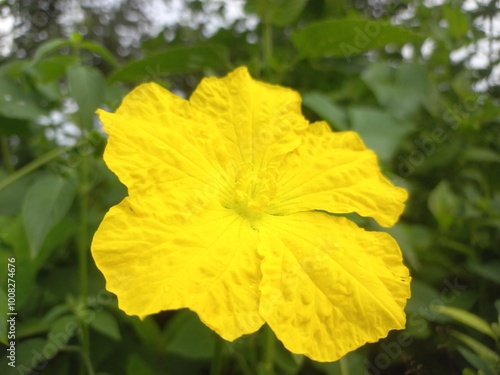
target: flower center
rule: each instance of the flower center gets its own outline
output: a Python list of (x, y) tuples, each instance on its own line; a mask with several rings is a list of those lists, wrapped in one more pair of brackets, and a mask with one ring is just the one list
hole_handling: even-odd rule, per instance
[(235, 174), (235, 181), (233, 190), (234, 208), (241, 216), (248, 219), (252, 225), (263, 215), (272, 199), (276, 196), (278, 188), (277, 181), (277, 176), (278, 172), (276, 168), (267, 168), (256, 171), (251, 163), (243, 163), (237, 170)]

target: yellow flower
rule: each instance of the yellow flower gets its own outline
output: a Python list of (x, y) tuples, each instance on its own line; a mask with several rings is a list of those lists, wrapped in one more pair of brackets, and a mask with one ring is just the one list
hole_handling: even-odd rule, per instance
[(356, 132), (332, 132), (324, 122), (309, 124), (301, 114), (299, 94), (289, 89), (252, 80), (246, 68), (239, 68), (224, 78), (205, 78), (187, 102), (154, 83), (143, 84), (127, 95), (116, 113), (98, 112), (109, 138), (104, 157), (108, 166), (128, 188), (128, 197), (108, 211), (93, 240), (92, 251), (95, 262), (106, 278), (107, 288), (118, 296), (119, 306), (126, 314), (144, 316), (164, 310), (188, 308), (196, 312), (202, 321), (228, 341), (256, 331), (266, 322), (289, 350), (319, 361), (333, 361), (364, 344), (385, 337), (390, 329), (403, 329), (405, 322), (404, 306), (409, 295), (409, 275), (396, 242), (386, 233), (365, 231), (344, 217), (331, 215), (354, 212), (374, 219), (383, 226), (392, 226), (402, 211), (407, 194), (381, 175), (374, 152), (366, 149)]

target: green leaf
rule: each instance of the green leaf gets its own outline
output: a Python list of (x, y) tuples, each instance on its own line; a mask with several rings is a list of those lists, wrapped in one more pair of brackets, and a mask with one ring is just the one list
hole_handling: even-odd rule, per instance
[(313, 23), (300, 30), (295, 31), (291, 37), (294, 45), (302, 57), (311, 58), (334, 56), (342, 56), (346, 58), (353, 55), (363, 53), (373, 49), (384, 47), (389, 44), (397, 45), (401, 45), (412, 42), (420, 42), (424, 40), (424, 37), (404, 28), (394, 26), (387, 22), (381, 21), (358, 19), (337, 19)]
[[(0, 357), (0, 367), (2, 370), (2, 375), (7, 375), (30, 374), (32, 369), (38, 366), (42, 367), (42, 365), (47, 363), (48, 355), (43, 354), (46, 346), (45, 340), (38, 338), (32, 339), (16, 343), (15, 367), (12, 367), (7, 364), (10, 361), (5, 354)], [(52, 354), (52, 351), (47, 351), (47, 354)]]
[(65, 39), (51, 39), (41, 45), (36, 51), (31, 62), (31, 66), (36, 64), (45, 57), (61, 48), (70, 46), (74, 43), (72, 41)]
[(19, 119), (32, 120), (41, 115), (46, 113), (39, 103), (39, 99), (34, 92), (26, 89), (15, 81), (4, 76), (0, 76), (0, 115), (10, 118)]
[(150, 316), (147, 317), (141, 320), (136, 316), (129, 316), (128, 320), (143, 343), (154, 350), (156, 350), (159, 346), (162, 341), (162, 337), (158, 325), (154, 319)]
[(100, 56), (106, 61), (114, 68), (118, 68), (120, 65), (118, 61), (110, 51), (104, 46), (95, 42), (91, 41), (86, 41), (82, 43), (81, 42), (80, 47), (92, 52), (93, 52)]
[(485, 345), (469, 336), (456, 331), (451, 331), (451, 335), (458, 339), (460, 341), (465, 344), (477, 354), (481, 358), (485, 360), (495, 367), (500, 361), (500, 356), (492, 350), (485, 346)]
[[(0, 215), (13, 215), (20, 212), (24, 199), (27, 192), (39, 176), (36, 172), (31, 174), (25, 175), (16, 180), (10, 185), (0, 191)], [(7, 177), (7, 174), (2, 170), (0, 170), (0, 181)]]
[(480, 332), (485, 334), (489, 336), (495, 340), (497, 339), (493, 331), (488, 323), (483, 319), (478, 316), (467, 311), (462, 309), (441, 305), (432, 305), (432, 308), (436, 311), (468, 326), (475, 329)]
[(245, 10), (250, 13), (256, 13), (264, 22), (268, 22), (274, 25), (282, 27), (286, 26), (294, 22), (299, 17), (308, 1), (306, 0), (247, 0)]
[[(208, 359), (213, 355), (216, 335), (200, 321), (198, 317), (194, 312), (187, 310), (181, 310), (175, 315), (168, 324), (164, 333), (167, 351), (173, 353), (182, 355), (188, 358), (201, 358)], [(192, 339), (196, 336), (196, 340)]]
[(457, 348), (457, 349), (467, 361), (477, 369), (483, 371), (482, 373), (480, 372), (476, 373), (475, 371), (471, 370), (469, 372), (465, 371), (461, 374), (465, 375), (470, 374), (475, 375), (479, 374), (490, 375), (499, 375), (493, 371), (493, 366), (477, 355), (471, 351), (460, 345)]
[(471, 147), (464, 150), (463, 156), (465, 160), (476, 162), (493, 162), (500, 163), (500, 154), (490, 149), (478, 147)]
[(397, 121), (390, 116), (387, 112), (369, 107), (350, 107), (348, 111), (352, 129), (358, 132), (366, 144), (368, 148), (373, 149), (382, 160), (389, 161), (395, 153), (402, 139), (414, 129), (413, 124), (403, 121)]
[(469, 19), (467, 15), (461, 11), (460, 7), (453, 7), (449, 4), (444, 4), (443, 9), (443, 13), (445, 18), (448, 23), (448, 28), (451, 35), (457, 38), (464, 37), (471, 28)]
[[(23, 119), (19, 119), (0, 116), (0, 135), (14, 135), (25, 136), (30, 133), (29, 121)], [(0, 103), (2, 100), (0, 97)]]
[(69, 342), (72, 337), (76, 335), (80, 327), (77, 318), (73, 315), (66, 315), (56, 319), (51, 325), (49, 332), (47, 336), (47, 342), (53, 344), (59, 351)]
[(69, 67), (67, 72), (68, 78), (68, 84), (71, 96), (73, 97), (78, 106), (77, 116), (79, 123), (88, 129), (92, 129), (94, 116), (96, 110), (103, 102), (105, 87), (105, 79), (102, 73), (97, 69), (86, 66), (73, 65)]
[(47, 83), (57, 81), (65, 76), (68, 66), (75, 64), (76, 60), (75, 56), (71, 55), (70, 56), (64, 55), (57, 55), (45, 59), (41, 61), (35, 65), (32, 64), (24, 70), (39, 83)]
[(30, 247), (30, 253), (32, 258), (36, 257), (46, 236), (50, 230), (58, 221), (62, 219), (71, 206), (76, 192), (77, 182), (75, 179), (64, 178), (52, 176), (47, 176), (40, 180), (31, 187), (26, 196), (22, 209), (22, 215), (25, 229), (28, 239)]
[(321, 93), (315, 92), (308, 93), (302, 94), (303, 105), (309, 108), (330, 124), (331, 127), (337, 130), (348, 130), (347, 121), (347, 117), (344, 111), (338, 106), (330, 100), (328, 96)]
[(106, 311), (96, 311), (94, 318), (90, 322), (90, 326), (97, 331), (107, 336), (116, 341), (119, 341), (121, 338), (120, 331), (118, 325), (114, 316)]
[(451, 225), (455, 219), (457, 213), (458, 213), (460, 202), (458, 197), (453, 192), (448, 182), (443, 180), (433, 189), (428, 198), (428, 206), (442, 229), (447, 230)]
[(477, 263), (470, 261), (467, 265), (470, 270), (477, 275), (482, 278), (487, 279), (495, 283), (500, 285), (500, 261), (493, 260), (487, 263)]
[(159, 373), (152, 368), (151, 368), (147, 361), (143, 359), (143, 358), (136, 354), (132, 354), (129, 358), (127, 364), (127, 375), (156, 375)]
[(141, 81), (157, 81), (160, 76), (168, 74), (187, 73), (201, 71), (208, 69), (227, 69), (229, 66), (229, 61), (228, 52), (224, 47), (216, 45), (197, 45), (199, 46), (181, 47), (173, 48), (159, 53), (147, 56), (140, 60), (128, 64), (113, 73), (110, 78), (111, 81), (124, 81), (128, 82)]
[(429, 85), (427, 77), (428, 73), (424, 66), (413, 64), (404, 64), (396, 69), (385, 62), (378, 62), (370, 65), (363, 71), (362, 76), (363, 81), (367, 84), (374, 93), (379, 103), (386, 108), (397, 118), (402, 119), (407, 118), (416, 112), (428, 91)]

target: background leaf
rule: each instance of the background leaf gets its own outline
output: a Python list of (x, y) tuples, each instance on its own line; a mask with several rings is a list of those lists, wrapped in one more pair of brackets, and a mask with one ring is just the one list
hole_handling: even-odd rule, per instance
[(168, 49), (162, 52), (148, 56), (138, 61), (131, 62), (113, 73), (109, 79), (114, 82), (119, 80), (130, 82), (158, 80), (162, 75), (202, 71), (208, 69), (223, 69), (228, 67), (228, 55), (227, 51), (224, 47), (216, 45), (200, 45), (188, 47), (179, 47)]
[(64, 178), (52, 176), (46, 176), (31, 187), (26, 196), (22, 209), (23, 222), (29, 242), (31, 255), (33, 258), (36, 257), (47, 234), (50, 230), (58, 221), (62, 219), (71, 206), (76, 192), (77, 182), (74, 178)]
[(105, 79), (103, 75), (99, 70), (86, 66), (81, 66), (75, 65), (69, 67), (67, 71), (68, 81), (68, 85), (71, 95), (78, 106), (78, 110), (76, 115), (80, 124), (88, 129), (93, 129), (93, 120), (95, 111), (100, 105), (104, 97), (105, 83)]
[(306, 0), (248, 0), (246, 3), (246, 10), (251, 13), (257, 13), (262, 20), (269, 22), (274, 25), (284, 27), (294, 22), (300, 15), (308, 1)]
[(348, 57), (352, 55), (359, 54), (374, 49), (383, 47), (389, 44), (400, 45), (413, 42), (417, 43), (423, 41), (423, 37), (409, 30), (393, 25), (384, 21), (374, 20), (352, 19), (340, 19), (316, 22), (296, 31), (292, 34), (292, 40), (294, 45), (298, 51), (303, 57), (314, 58), (328, 56)]

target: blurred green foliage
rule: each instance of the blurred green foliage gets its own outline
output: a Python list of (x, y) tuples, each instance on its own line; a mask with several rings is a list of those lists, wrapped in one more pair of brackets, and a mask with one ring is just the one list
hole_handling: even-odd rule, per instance
[[(223, 74), (239, 65), (247, 65), (255, 77), (292, 87), (302, 93), (304, 114), (312, 121), (325, 118), (334, 130), (355, 129), (378, 155), (387, 177), (410, 191), (410, 199), (400, 222), (387, 231), (398, 240), (412, 275), (412, 297), (407, 306), (407, 329), (347, 355), (339, 363), (317, 363), (290, 353), (277, 341), (272, 366), (262, 364), (262, 332), (223, 345), (223, 374), (441, 374), (499, 374), (500, 306), (500, 105), (493, 70), (499, 59), (491, 49), (482, 69), (471, 69), (469, 57), (455, 62), (449, 55), (461, 47), (475, 46), (486, 39), (492, 48), (499, 38), (486, 34), (481, 25), (499, 15), (493, 0), (466, 12), (462, 0), (435, 5), (425, 1), (380, 2), (309, 0), (248, 0), (246, 10), (260, 17), (256, 29), (241, 30), (236, 23), (208, 37), (200, 29), (176, 28), (174, 38), (167, 44), (162, 33), (138, 46), (128, 58), (117, 53), (118, 45), (109, 26), (101, 38), (77, 34), (62, 39), (53, 24), (43, 24), (50, 37), (43, 44), (20, 38), (19, 45), (26, 49), (27, 58), (6, 57), (0, 65), (0, 316), (8, 316), (8, 277), (16, 280), (16, 369), (8, 367), (8, 322), (0, 318), (1, 374), (208, 374), (218, 340), (190, 311), (166, 312), (140, 320), (120, 312), (115, 298), (104, 289), (104, 281), (89, 255), (90, 240), (105, 212), (124, 197), (127, 191), (103, 163), (102, 154), (106, 140), (93, 113), (98, 107), (114, 110), (132, 85), (152, 80), (187, 96), (204, 75)], [(90, 29), (99, 22), (94, 14), (84, 20)], [(33, 2), (23, 12), (36, 15), (37, 5)], [(377, 228), (373, 220), (362, 220), (364, 227)], [(10, 259), (15, 257), (15, 274), (7, 267)], [(194, 0), (189, 6), (199, 10), (203, 2)]]

